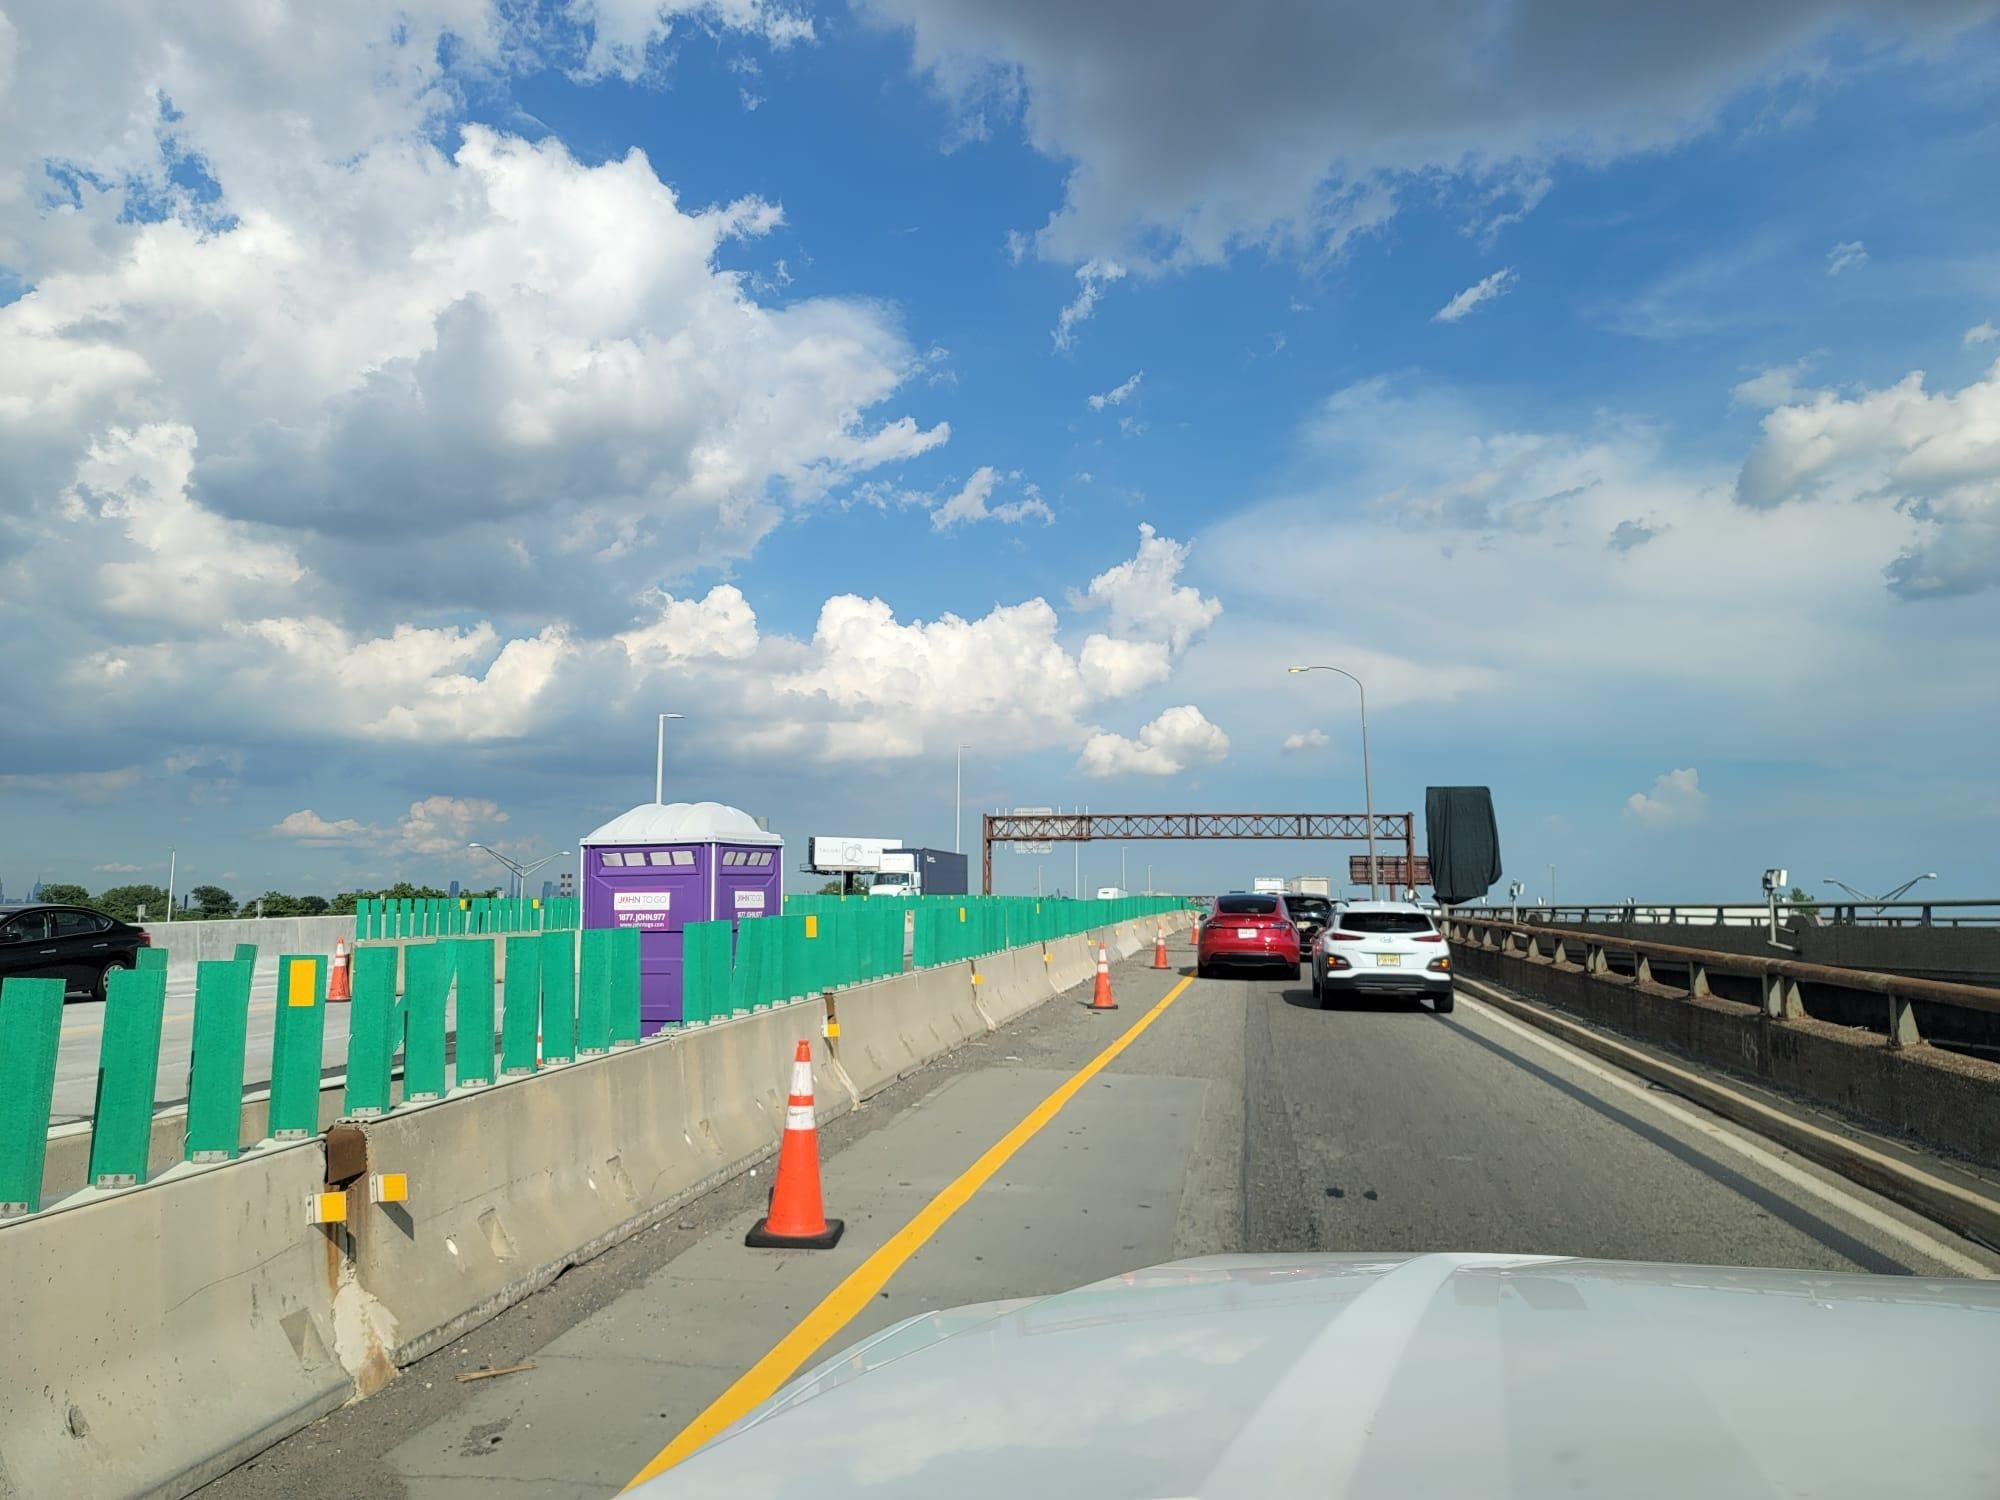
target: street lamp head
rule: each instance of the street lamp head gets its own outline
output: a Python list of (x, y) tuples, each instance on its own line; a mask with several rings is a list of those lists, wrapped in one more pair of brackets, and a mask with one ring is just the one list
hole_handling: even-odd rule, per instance
[(1308, 668), (1301, 666), (1294, 665), (1286, 667), (1289, 674), (1298, 674), (1306, 671)]
[(471, 842), (466, 846), (470, 849), (481, 849), (485, 847), (483, 844), (476, 842)]
[(1934, 880), (1940, 877), (1936, 872), (1929, 872), (1920, 877), (1924, 879)]

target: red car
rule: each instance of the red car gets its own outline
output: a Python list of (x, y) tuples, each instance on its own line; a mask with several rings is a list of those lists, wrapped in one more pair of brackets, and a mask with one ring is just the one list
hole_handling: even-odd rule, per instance
[(1197, 952), (1197, 975), (1207, 978), (1223, 966), (1275, 968), (1296, 981), (1301, 973), (1301, 937), (1281, 895), (1237, 893), (1218, 897), (1200, 928)]

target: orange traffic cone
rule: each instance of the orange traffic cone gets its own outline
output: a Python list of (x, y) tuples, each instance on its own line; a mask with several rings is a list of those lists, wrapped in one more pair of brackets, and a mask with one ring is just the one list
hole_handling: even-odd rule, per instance
[(1152, 966), (1154, 970), (1166, 970), (1169, 966), (1166, 947), (1166, 942), (1163, 923), (1156, 926), (1156, 944), (1154, 958)]
[(762, 1248), (830, 1248), (838, 1242), (844, 1227), (843, 1221), (824, 1218), (812, 1090), (811, 1048), (803, 1038), (797, 1043), (792, 1084), (769, 1211), (746, 1235), (745, 1245)]
[(1118, 1008), (1114, 999), (1110, 980), (1106, 947), (1100, 941), (1093, 998), (1089, 1008), (1093, 1011), (1114, 1010)]
[(326, 998), (329, 1003), (338, 1002), (350, 1002), (352, 998), (350, 966), (350, 956), (344, 939), (338, 939), (332, 961)]

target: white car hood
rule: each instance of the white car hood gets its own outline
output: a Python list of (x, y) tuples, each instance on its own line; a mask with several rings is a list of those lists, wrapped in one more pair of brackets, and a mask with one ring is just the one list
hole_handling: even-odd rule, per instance
[(1271, 1500), (1276, 1497), (1738, 1496), (2000, 1495), (2000, 1284), (1484, 1255), (1218, 1257), (1159, 1266), (1040, 1300), (959, 1309), (909, 1320), (831, 1359), (639, 1494), (673, 1496), (1055, 1500)]

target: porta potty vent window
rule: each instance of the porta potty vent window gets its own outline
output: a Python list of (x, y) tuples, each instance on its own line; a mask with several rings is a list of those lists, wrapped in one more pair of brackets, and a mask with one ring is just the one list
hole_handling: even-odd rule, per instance
[(641, 1031), (648, 1033), (683, 1017), (684, 929), (689, 922), (744, 919), (782, 912), (783, 840), (763, 830), (747, 812), (719, 803), (641, 804), (581, 839), (584, 927), (627, 927), (641, 931)]

